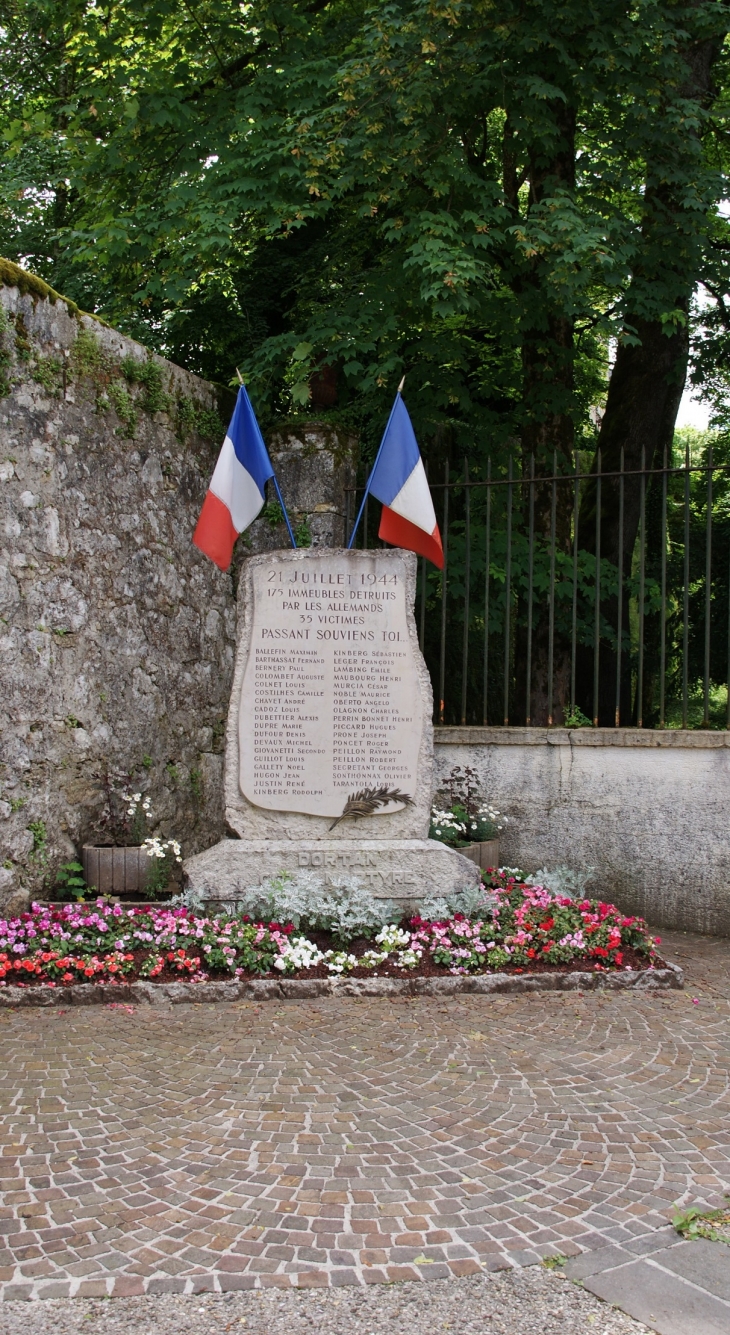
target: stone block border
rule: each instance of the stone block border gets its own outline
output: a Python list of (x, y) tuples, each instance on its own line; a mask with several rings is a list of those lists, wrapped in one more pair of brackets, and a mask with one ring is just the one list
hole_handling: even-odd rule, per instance
[(59, 987), (42, 986), (23, 988), (12, 985), (0, 990), (0, 1008), (98, 1005), (116, 1002), (144, 1005), (158, 1005), (254, 1001), (309, 1000), (327, 996), (350, 997), (392, 997), (411, 996), (448, 997), (460, 995), (547, 992), (597, 991), (601, 990), (642, 992), (683, 988), (684, 977), (682, 968), (669, 962), (665, 968), (598, 973), (578, 971), (564, 974), (519, 975), (499, 973), (474, 976), (354, 979), (340, 976), (324, 979), (266, 978), (244, 981), (151, 983), (144, 981), (126, 983), (82, 984)]

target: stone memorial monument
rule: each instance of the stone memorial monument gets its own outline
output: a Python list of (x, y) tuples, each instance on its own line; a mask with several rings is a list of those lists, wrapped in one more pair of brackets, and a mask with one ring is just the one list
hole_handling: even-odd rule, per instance
[(239, 587), (237, 653), (226, 736), (225, 781), (226, 820), (232, 836), (184, 863), (188, 886), (208, 899), (227, 900), (281, 871), (313, 870), (326, 881), (349, 873), (375, 895), (408, 902), (478, 884), (478, 868), (463, 855), (428, 837), (432, 790), (432, 690), (426, 666), (419, 648), (413, 611), (416, 577), (416, 555), (395, 549), (361, 551), (304, 549), (253, 555), (244, 564)]

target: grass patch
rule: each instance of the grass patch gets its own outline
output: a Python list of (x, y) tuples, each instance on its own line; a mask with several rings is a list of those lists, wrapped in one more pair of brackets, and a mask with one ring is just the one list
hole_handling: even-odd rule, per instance
[(702, 1210), (698, 1207), (692, 1207), (686, 1211), (679, 1211), (673, 1216), (672, 1223), (675, 1230), (687, 1239), (702, 1239), (721, 1242), (730, 1245), (730, 1206), (712, 1210)]

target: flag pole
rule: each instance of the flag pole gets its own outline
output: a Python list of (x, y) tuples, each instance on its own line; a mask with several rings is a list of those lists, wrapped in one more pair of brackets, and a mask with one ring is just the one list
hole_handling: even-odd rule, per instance
[[(290, 539), (292, 548), (297, 550), (297, 545), (286, 508), (283, 499), (275, 472), (272, 465), (272, 478), (275, 490), (288, 532)], [(245, 383), (238, 367), (236, 368), (239, 384), (243, 387)]]
[(297, 549), (297, 545), (288, 515), (279, 486), (276, 474), (272, 471), (272, 478), (276, 492), (290, 538), (292, 548)]
[(393, 415), (404, 386), (405, 380), (405, 374), (400, 382), (387, 424), (382, 437), (378, 452), (368, 478), (362, 500), (347, 547), (348, 551), (352, 548), (358, 527), (363, 513), (370, 489), (371, 482), (385, 442)]

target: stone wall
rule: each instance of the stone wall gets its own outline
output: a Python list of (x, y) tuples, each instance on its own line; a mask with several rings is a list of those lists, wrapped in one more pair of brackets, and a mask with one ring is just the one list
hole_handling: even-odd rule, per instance
[[(78, 309), (31, 275), (0, 260), (0, 899), (0, 908), (19, 907), (31, 894), (51, 889), (58, 864), (77, 855), (83, 842), (112, 839), (103, 822), (107, 775), (120, 785), (123, 774), (152, 800), (153, 831), (180, 839), (187, 854), (208, 847), (224, 835), (223, 738), (233, 668), (237, 574), (245, 553), (290, 545), (272, 504), (238, 544), (231, 573), (223, 574), (191, 544), (191, 537), (235, 397), (172, 365)], [(271, 451), (299, 538), (324, 547), (341, 544), (354, 444), (315, 421), (271, 441)]]
[(578, 869), (594, 868), (593, 892), (614, 900), (626, 911), (645, 915), (653, 925), (730, 936), (730, 734), (721, 732), (590, 729), (546, 729), (448, 727), (435, 729), (436, 774), (443, 778), (455, 764), (476, 768), (485, 794), (511, 821), (501, 839), (500, 859), (504, 865), (519, 866), (529, 872), (563, 863)]
[(235, 643), (234, 582), (192, 547), (190, 539), (221, 440), (222, 393), (57, 299), (47, 297), (22, 274), (18, 286), (0, 285), (3, 395), (0, 399), (0, 694), (3, 718), (0, 781), (0, 892), (7, 907), (52, 884), (55, 867), (100, 833), (105, 774), (127, 774), (151, 799), (156, 828), (182, 839), (187, 851), (205, 847), (222, 835), (222, 741)]

